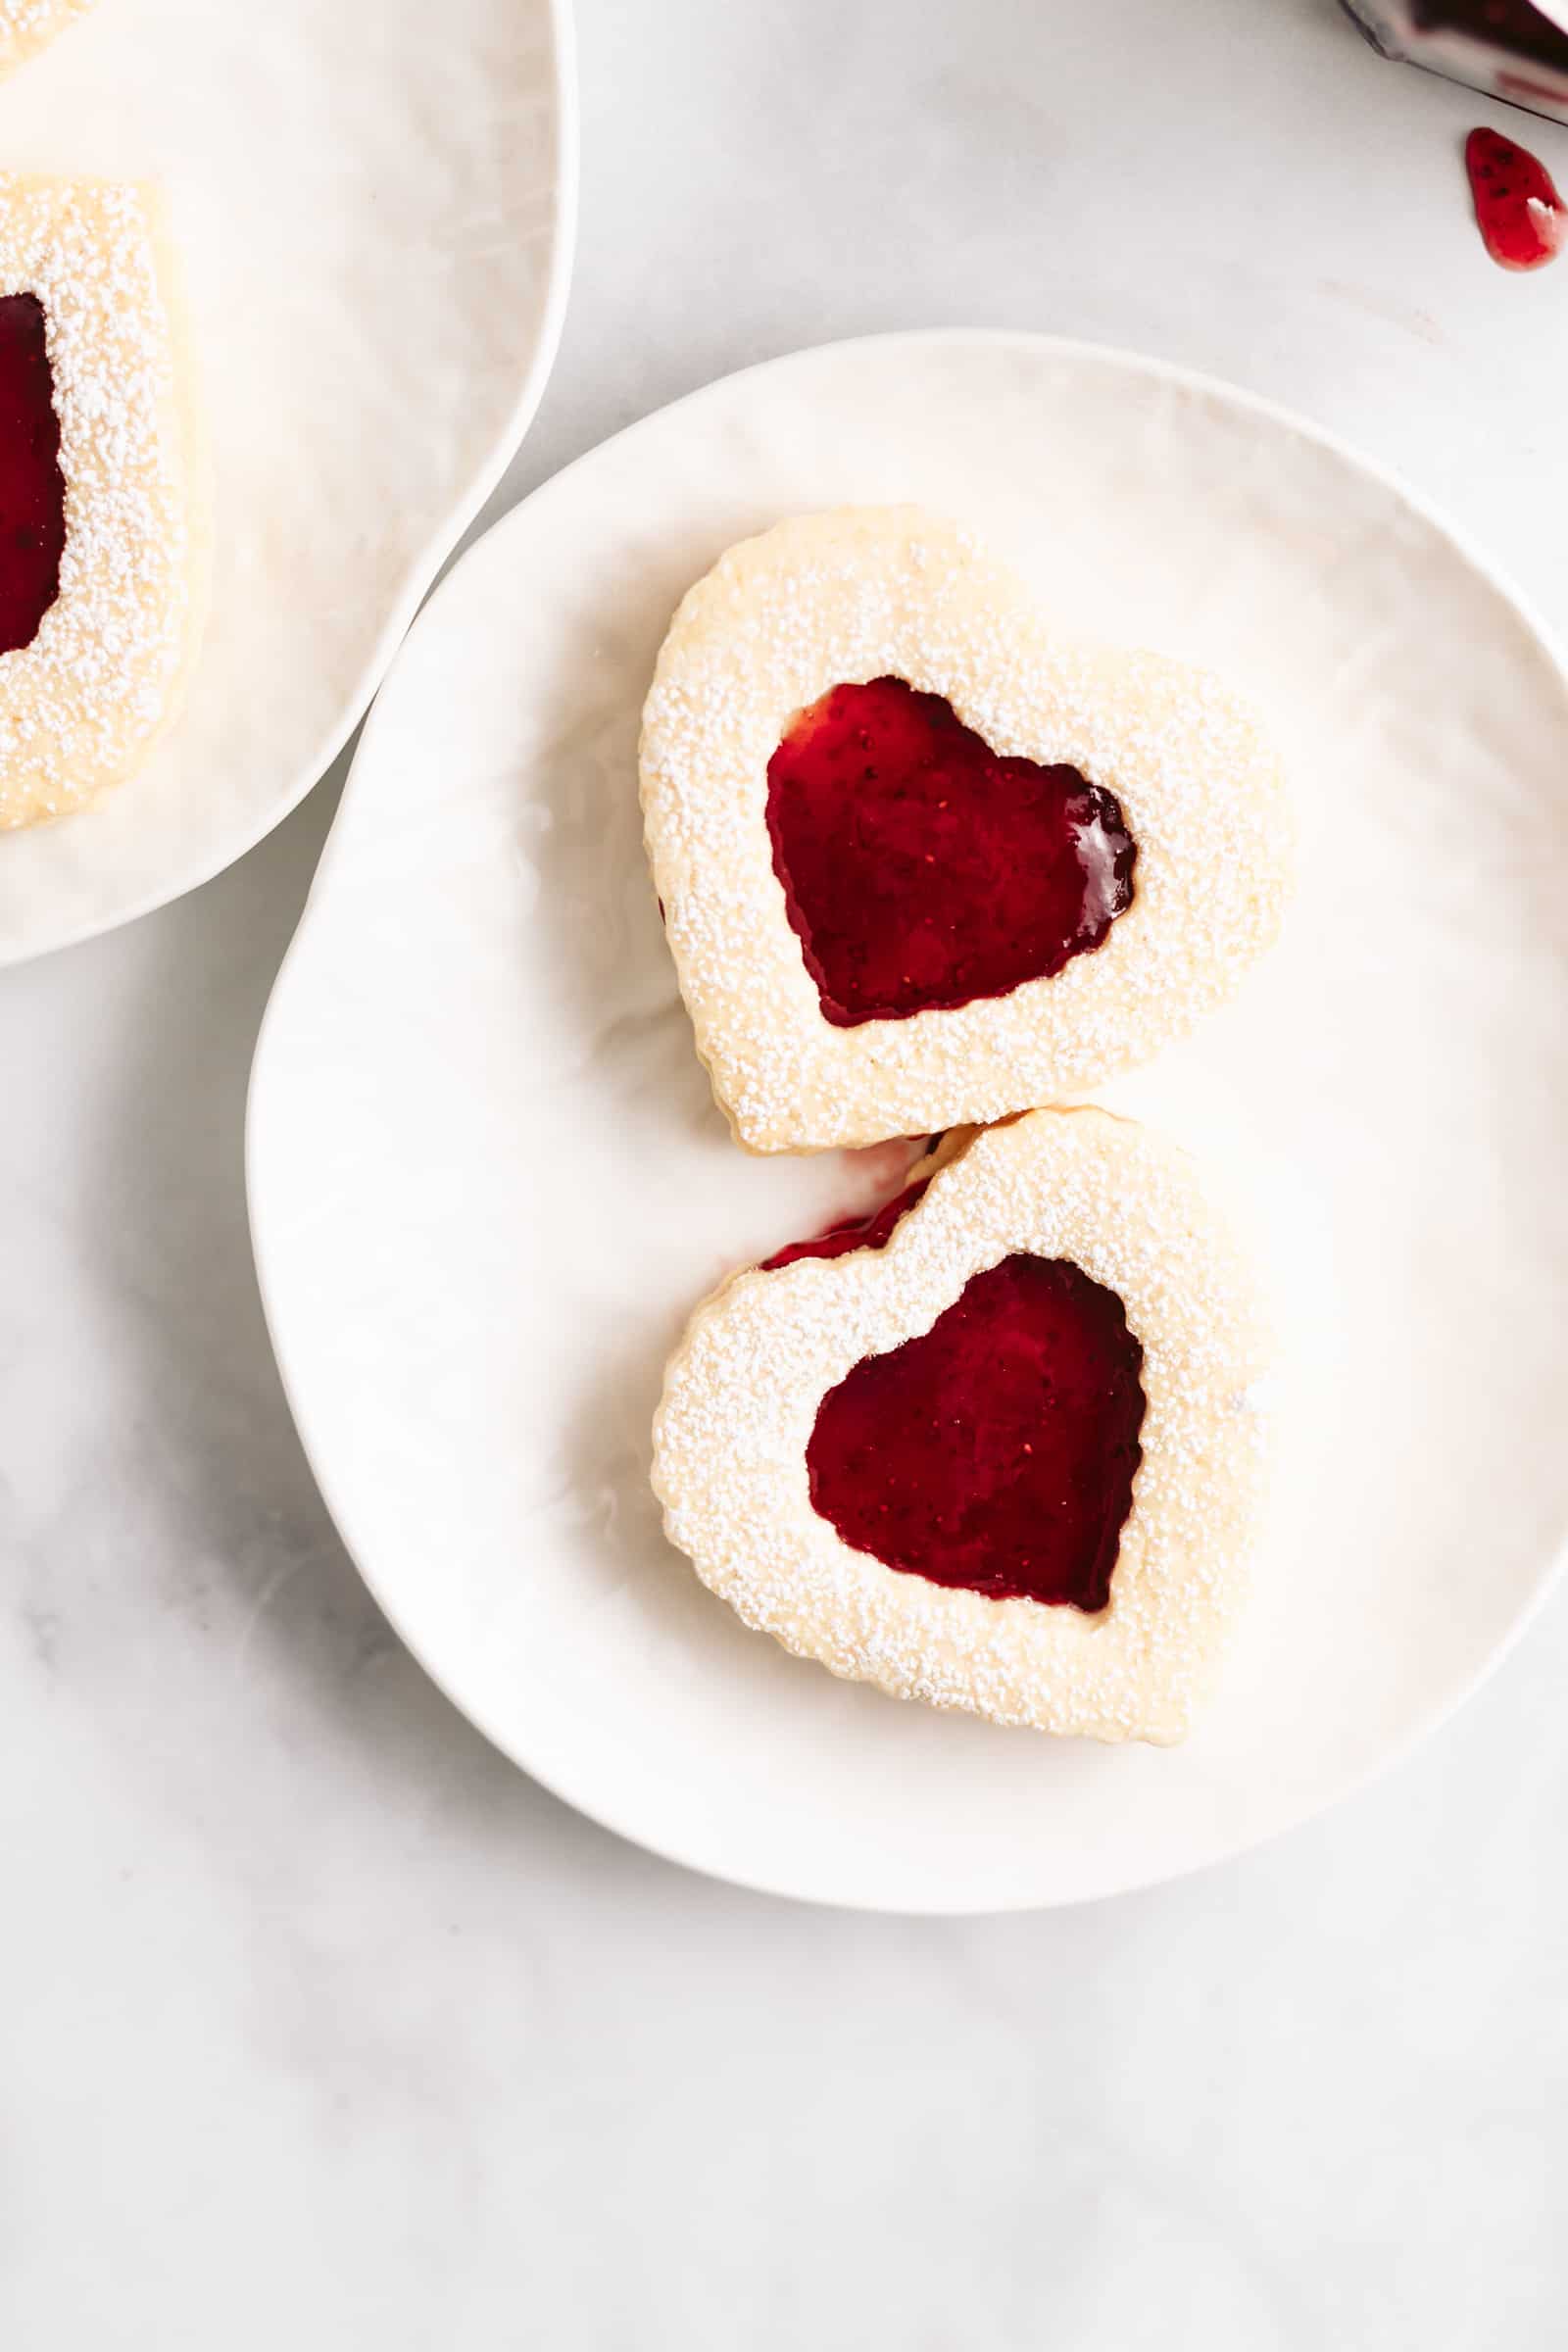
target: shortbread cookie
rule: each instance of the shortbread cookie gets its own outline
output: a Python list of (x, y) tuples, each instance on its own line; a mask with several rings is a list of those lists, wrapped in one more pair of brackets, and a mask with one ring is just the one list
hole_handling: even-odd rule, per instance
[(1042, 1112), (944, 1143), (887, 1210), (733, 1277), (698, 1310), (670, 1363), (655, 1427), (653, 1480), (670, 1539), (743, 1620), (801, 1655), (895, 1695), (1054, 1733), (1168, 1742), (1181, 1739), (1210, 1680), (1242, 1594), (1259, 1486), (1260, 1427), (1247, 1391), (1265, 1365), (1264, 1325), (1250, 1275), (1179, 1152), (1140, 1126), (1088, 1107)]
[(680, 984), (717, 1099), (742, 1144), (759, 1152), (861, 1145), (1069, 1099), (1148, 1057), (1227, 998), (1278, 929), (1291, 853), (1291, 827), (1278, 760), (1249, 709), (1213, 677), (1152, 655), (1073, 648), (1043, 626), (1020, 582), (965, 533), (913, 508), (848, 510), (794, 519), (731, 549), (682, 602), (663, 646), (644, 713), (641, 765), (648, 850)]
[(57, 33), (95, 5), (95, 0), (0, 0), (0, 78), (51, 41)]
[(0, 175), (0, 830), (76, 810), (138, 767), (176, 710), (201, 622), (207, 535), (202, 480), (161, 259), (157, 198), (141, 186)]

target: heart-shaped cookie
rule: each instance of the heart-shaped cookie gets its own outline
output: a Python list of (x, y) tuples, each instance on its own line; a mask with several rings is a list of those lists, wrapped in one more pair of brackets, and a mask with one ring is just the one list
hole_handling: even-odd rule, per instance
[(653, 1481), (671, 1540), (745, 1622), (838, 1674), (908, 1698), (1056, 1733), (1171, 1742), (1182, 1736), (1215, 1667), (1241, 1592), (1257, 1501), (1260, 1425), (1247, 1392), (1265, 1364), (1264, 1327), (1250, 1275), (1180, 1152), (1136, 1124), (1092, 1107), (1033, 1113), (990, 1130), (954, 1135), (913, 1173), (901, 1208), (869, 1221), (847, 1250), (842, 1232), (735, 1276), (699, 1309), (669, 1365), (655, 1430)]
[(185, 387), (162, 265), (159, 205), (140, 186), (0, 175), (0, 395), (6, 426), (0, 451), (0, 830), (74, 810), (136, 768), (176, 709), (203, 616), (206, 527)]
[(851, 510), (793, 519), (730, 550), (682, 602), (663, 646), (644, 713), (641, 765), (648, 853), (696, 1043), (739, 1141), (758, 1152), (858, 1145), (997, 1117), (1076, 1095), (1145, 1059), (1225, 999), (1277, 931), (1293, 834), (1277, 760), (1248, 708), (1210, 676), (1157, 657), (1065, 646), (1042, 622), (1021, 583), (964, 533), (912, 508)]

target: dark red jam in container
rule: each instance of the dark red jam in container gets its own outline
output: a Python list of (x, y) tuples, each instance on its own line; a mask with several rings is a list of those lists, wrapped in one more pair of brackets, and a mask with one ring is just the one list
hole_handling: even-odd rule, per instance
[(1559, 121), (1568, 122), (1568, 7), (1558, 0), (1536, 6), (1533, 0), (1343, 0), (1343, 5), (1383, 54), (1421, 66), (1487, 93)]

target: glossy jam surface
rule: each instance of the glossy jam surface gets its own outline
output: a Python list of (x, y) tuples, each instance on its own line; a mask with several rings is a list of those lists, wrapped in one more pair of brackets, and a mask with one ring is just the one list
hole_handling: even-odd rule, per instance
[(53, 376), (46, 349), (44, 310), (36, 295), (23, 293), (0, 298), (0, 654), (27, 647), (59, 592), (61, 560), (65, 541), (65, 485), (58, 460), (61, 430), (53, 403)]
[(776, 872), (826, 1019), (841, 1027), (1001, 996), (1099, 946), (1132, 899), (1136, 850), (1116, 800), (1074, 768), (996, 756), (942, 698), (886, 677), (836, 687), (796, 718), (768, 764), (767, 818)]
[(1561, 199), (1546, 170), (1533, 154), (1492, 128), (1476, 128), (1467, 137), (1465, 155), (1476, 218), (1489, 255), (1504, 269), (1531, 270), (1554, 259), (1561, 247), (1568, 221)]
[(885, 1246), (899, 1220), (924, 1194), (929, 1178), (909, 1186), (867, 1215), (838, 1221), (813, 1238), (789, 1245), (761, 1263), (760, 1271), (776, 1271), (800, 1259), (836, 1257), (858, 1249), (880, 1249)]
[(1120, 1298), (1068, 1261), (1014, 1255), (974, 1278), (926, 1334), (858, 1365), (821, 1402), (807, 1454), (812, 1504), (852, 1546), (939, 1585), (1099, 1611), (1104, 1607), (1141, 1453), (1138, 1438), (1145, 1410), (1141, 1346), (1129, 1331)]

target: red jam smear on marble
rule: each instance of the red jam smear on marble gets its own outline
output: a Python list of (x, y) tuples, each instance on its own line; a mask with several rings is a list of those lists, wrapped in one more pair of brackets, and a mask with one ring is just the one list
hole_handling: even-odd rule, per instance
[(1553, 260), (1563, 245), (1568, 216), (1550, 175), (1536, 156), (1493, 128), (1473, 129), (1466, 140), (1465, 157), (1477, 222), (1489, 255), (1503, 269), (1532, 270)]
[(58, 598), (65, 534), (65, 481), (59, 466), (60, 426), (53, 400), (53, 375), (46, 345), (46, 323), (42, 303), (30, 292), (0, 297), (0, 655), (30, 645), (44, 615)]
[(937, 1585), (1100, 1612), (1105, 1605), (1141, 1453), (1143, 1348), (1128, 1329), (1121, 1298), (1070, 1262), (1017, 1254), (975, 1276), (927, 1333), (857, 1365), (821, 1402), (807, 1452), (811, 1503), (851, 1546)]
[(826, 1020), (840, 1027), (1004, 995), (1098, 947), (1131, 900), (1137, 851), (1115, 798), (1073, 767), (997, 756), (943, 698), (887, 675), (866, 683), (838, 685), (794, 719), (768, 765), (767, 819), (776, 873)]
[(926, 1191), (929, 1177), (909, 1186), (868, 1214), (841, 1220), (811, 1239), (790, 1244), (762, 1262), (760, 1271), (775, 1271), (804, 1258), (833, 1258), (858, 1249), (882, 1250), (906, 1210), (911, 1209)]

